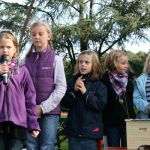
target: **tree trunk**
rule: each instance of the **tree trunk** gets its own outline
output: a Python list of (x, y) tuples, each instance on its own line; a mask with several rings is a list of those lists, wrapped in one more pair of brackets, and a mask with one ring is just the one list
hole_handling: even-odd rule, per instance
[(25, 20), (24, 24), (21, 30), (21, 35), (19, 40), (19, 44), (21, 47), (21, 43), (23, 39), (24, 33), (25, 35), (25, 31), (27, 27), (28, 23), (30, 19), (30, 16), (32, 11), (33, 5), (35, 1), (36, 0), (32, 0), (29, 7), (27, 14), (27, 16)]

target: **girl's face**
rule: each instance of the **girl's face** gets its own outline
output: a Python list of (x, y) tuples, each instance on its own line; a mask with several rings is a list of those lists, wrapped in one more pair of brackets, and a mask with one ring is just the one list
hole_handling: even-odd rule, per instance
[(128, 68), (128, 60), (127, 56), (120, 56), (122, 57), (118, 58), (118, 60), (116, 64), (116, 70), (119, 74), (123, 74), (127, 72)]
[(31, 36), (33, 45), (35, 46), (37, 51), (43, 51), (47, 48), (48, 44), (49, 39), (50, 41), (51, 36), (50, 32), (49, 34), (45, 26), (40, 25), (38, 26), (32, 27), (30, 31)]
[(0, 40), (0, 56), (5, 55), (8, 57), (8, 60), (11, 60), (16, 52), (16, 48), (12, 40), (10, 39), (3, 38), (1, 39)]
[(84, 75), (85, 74), (91, 73), (92, 71), (92, 57), (89, 55), (86, 54), (79, 56), (79, 69), (80, 73)]

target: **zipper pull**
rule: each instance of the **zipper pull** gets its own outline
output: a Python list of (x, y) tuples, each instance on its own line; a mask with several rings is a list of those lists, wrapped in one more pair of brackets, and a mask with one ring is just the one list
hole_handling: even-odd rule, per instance
[(35, 61), (37, 61), (39, 58), (39, 53), (37, 53)]

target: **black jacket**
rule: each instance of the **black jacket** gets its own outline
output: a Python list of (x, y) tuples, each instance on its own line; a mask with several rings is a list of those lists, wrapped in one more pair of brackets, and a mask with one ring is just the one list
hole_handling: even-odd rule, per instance
[(69, 108), (69, 112), (65, 127), (64, 133), (69, 136), (80, 137), (97, 139), (102, 136), (102, 111), (105, 107), (106, 106), (107, 92), (106, 88), (102, 83), (100, 80), (91, 81), (89, 77), (86, 77), (84, 83), (87, 89), (87, 91), (85, 94), (81, 94), (81, 92), (76, 92), (74, 89), (75, 82), (77, 78), (78, 77), (74, 77), (73, 79), (68, 82), (67, 89), (66, 93), (61, 102), (61, 105), (64, 107)]
[(107, 105), (103, 112), (103, 118), (104, 126), (109, 127), (124, 125), (125, 125), (125, 119), (131, 118), (135, 118), (135, 114), (133, 104), (133, 74), (129, 73), (127, 87), (122, 98), (124, 102), (122, 105), (119, 101), (119, 98), (117, 94), (115, 92), (110, 81), (109, 76), (107, 71), (106, 71), (103, 76), (102, 82), (106, 85), (107, 89), (107, 93), (108, 97), (107, 101)]

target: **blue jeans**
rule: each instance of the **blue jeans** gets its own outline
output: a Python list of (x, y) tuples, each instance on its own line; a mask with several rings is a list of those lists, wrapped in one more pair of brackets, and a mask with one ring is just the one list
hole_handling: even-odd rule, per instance
[(97, 150), (98, 145), (97, 144), (97, 140), (96, 139), (92, 139), (82, 138), (69, 137), (68, 142), (68, 150)]
[(126, 133), (126, 127), (124, 126), (116, 126), (118, 127), (113, 127), (105, 128), (105, 132), (107, 137), (107, 141), (108, 147), (125, 147), (127, 146)]
[(55, 146), (56, 140), (57, 130), (59, 118), (59, 115), (44, 115), (39, 119), (39, 123), (40, 125), (41, 131), (37, 138), (32, 137), (30, 132), (27, 135), (27, 150), (55, 150)]
[(24, 141), (18, 138), (15, 138), (13, 137), (9, 134), (0, 134), (0, 150), (22, 150), (24, 142)]

